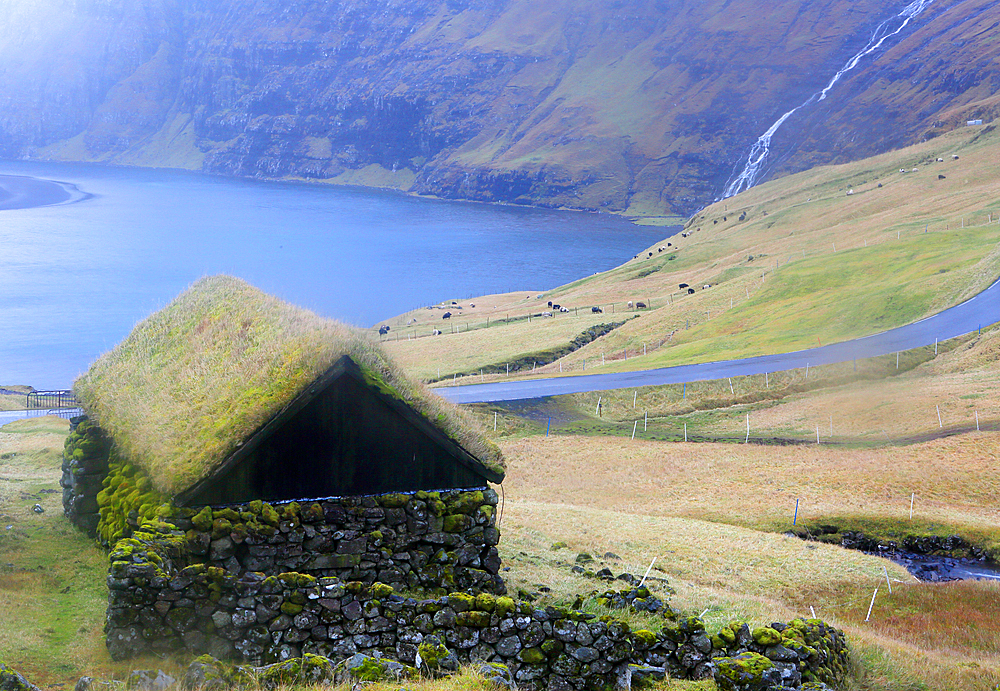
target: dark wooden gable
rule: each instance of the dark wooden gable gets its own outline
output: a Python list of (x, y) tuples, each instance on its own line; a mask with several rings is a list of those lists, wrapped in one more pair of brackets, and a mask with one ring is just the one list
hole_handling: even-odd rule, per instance
[(268, 501), (299, 500), (333, 496), (377, 494), (386, 492), (482, 487), (488, 481), (501, 482), (502, 476), (487, 468), (405, 402), (385, 394), (365, 381), (357, 365), (345, 355), (279, 414), (262, 427), (208, 477), (175, 498), (178, 505), (214, 505), (240, 503), (258, 499)]

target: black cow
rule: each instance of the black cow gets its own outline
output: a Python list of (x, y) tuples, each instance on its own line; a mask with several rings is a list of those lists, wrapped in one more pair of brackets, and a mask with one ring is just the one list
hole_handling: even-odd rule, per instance
[(592, 313), (596, 313), (595, 314), (599, 313), (603, 313), (603, 310), (599, 307), (592, 307)]
[(560, 310), (561, 308), (562, 307), (558, 304), (551, 304), (551, 306), (553, 309), (554, 310)]
[(679, 286), (680, 289), (688, 288), (688, 285), (690, 284), (684, 283), (680, 283)]
[(385, 325), (379, 327), (379, 334), (384, 336), (385, 335), (389, 332), (390, 328), (389, 326)]
[(695, 290), (694, 289), (689, 287), (687, 290), (688, 294), (694, 294), (695, 292)]
[(652, 257), (654, 253), (650, 252), (648, 253), (648, 257)]
[(442, 315), (442, 319), (447, 319), (451, 318), (452, 314), (451, 312), (446, 312)]
[(643, 302), (636, 302), (636, 307), (640, 309), (644, 309), (648, 306)]
[(548, 301), (547, 306), (549, 307), (553, 307), (553, 305), (552, 301)]

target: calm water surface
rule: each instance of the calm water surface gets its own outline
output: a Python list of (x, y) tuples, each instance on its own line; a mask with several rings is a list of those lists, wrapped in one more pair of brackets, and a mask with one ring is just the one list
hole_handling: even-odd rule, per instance
[(330, 317), (365, 326), (410, 309), (444, 300), (512, 290), (541, 291), (619, 264), (674, 230), (640, 228), (614, 216), (417, 199), (394, 193), (290, 183), (270, 183), (214, 177), (194, 173), (111, 168), (83, 165), (0, 162), (0, 174), (29, 175), (73, 183), (93, 197), (74, 204), (0, 211), (0, 384), (29, 384), (39, 388), (64, 388), (100, 354), (119, 342), (139, 320), (163, 306), (198, 277), (219, 273), (235, 274), (270, 293)]

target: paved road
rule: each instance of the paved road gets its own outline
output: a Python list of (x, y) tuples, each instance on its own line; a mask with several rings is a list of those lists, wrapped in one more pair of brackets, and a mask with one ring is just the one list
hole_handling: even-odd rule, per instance
[(455, 403), (510, 401), (576, 393), (719, 379), (727, 377), (753, 375), (842, 362), (888, 354), (934, 344), (936, 339), (942, 341), (972, 332), (1000, 321), (1000, 279), (983, 292), (962, 303), (919, 321), (881, 333), (845, 342), (788, 353), (631, 372), (600, 374), (435, 388), (436, 393)]

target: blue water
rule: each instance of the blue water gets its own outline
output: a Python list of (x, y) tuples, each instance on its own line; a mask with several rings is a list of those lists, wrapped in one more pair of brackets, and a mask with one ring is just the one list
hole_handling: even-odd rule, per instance
[(538, 292), (617, 265), (675, 230), (642, 228), (610, 215), (418, 199), (396, 193), (305, 184), (249, 181), (184, 172), (113, 168), (90, 165), (0, 162), (0, 174), (29, 175), (72, 183), (93, 197), (74, 204), (0, 211), (0, 385), (26, 384), (39, 388), (64, 388), (98, 356), (123, 339), (137, 322), (165, 304), (200, 276), (223, 273), (240, 276), (263, 290), (327, 316), (365, 327), (407, 310), (445, 300), (506, 291)]

